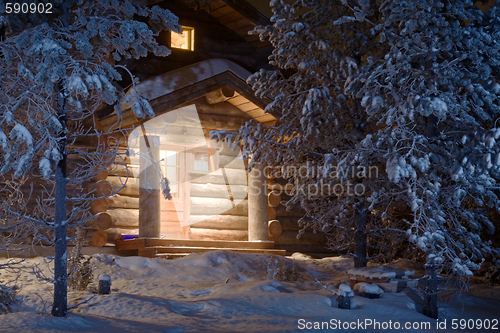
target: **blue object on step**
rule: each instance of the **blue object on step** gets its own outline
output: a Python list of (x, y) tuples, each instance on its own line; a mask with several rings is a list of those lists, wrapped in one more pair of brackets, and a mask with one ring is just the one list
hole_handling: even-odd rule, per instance
[(122, 235), (123, 239), (126, 240), (135, 239), (139, 238), (139, 235)]

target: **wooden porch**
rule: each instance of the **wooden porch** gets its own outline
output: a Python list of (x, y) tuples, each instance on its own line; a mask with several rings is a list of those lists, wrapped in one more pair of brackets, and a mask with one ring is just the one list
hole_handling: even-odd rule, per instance
[(138, 256), (157, 258), (173, 259), (186, 256), (192, 253), (201, 253), (222, 250), (247, 253), (266, 254), (285, 256), (286, 250), (274, 249), (274, 242), (270, 241), (260, 241), (256, 242), (240, 241), (234, 241), (192, 240), (170, 239), (148, 238), (137, 238), (128, 240), (117, 240), (115, 248), (118, 251), (125, 251), (136, 250)]

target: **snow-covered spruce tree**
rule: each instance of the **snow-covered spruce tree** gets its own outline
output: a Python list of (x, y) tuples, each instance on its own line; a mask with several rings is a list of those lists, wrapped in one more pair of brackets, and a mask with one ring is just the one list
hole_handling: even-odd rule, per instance
[[(266, 112), (282, 115), (275, 127), (266, 127), (253, 122), (247, 123), (237, 135), (229, 132), (218, 132), (219, 136), (225, 135), (228, 140), (240, 141), (246, 156), (253, 155), (249, 168), (255, 163), (282, 168), (276, 175), (285, 177), (294, 187), (287, 205), (299, 204), (306, 210), (306, 217), (298, 222), (303, 227), (298, 236), (307, 228), (327, 233), (330, 247), (343, 253), (347, 251), (353, 254), (356, 267), (366, 265), (366, 246), (372, 247), (370, 253), (380, 252), (386, 257), (390, 257), (403, 248), (405, 224), (396, 218), (386, 218), (389, 202), (382, 202), (368, 211), (371, 198), (378, 195), (388, 181), (383, 173), (385, 166), (384, 151), (375, 147), (363, 147), (367, 133), (374, 133), (377, 129), (374, 123), (369, 123), (359, 100), (344, 93), (344, 88), (352, 74), (356, 74), (361, 61), (369, 57), (378, 57), (384, 53), (384, 47), (371, 37), (371, 27), (364, 22), (357, 22), (355, 17), (345, 17), (352, 12), (338, 1), (296, 1), (292, 7), (283, 1), (272, 1), (274, 15), (271, 19), (274, 25), (255, 29), (262, 39), (267, 39), (275, 46), (269, 62), (278, 70), (261, 71), (248, 78), (257, 95), (269, 97), (274, 101), (266, 107)], [(358, 12), (377, 21), (379, 13), (369, 9), (368, 2), (360, 1)], [(404, 209), (391, 208), (394, 214), (404, 214)]]
[[(25, 215), (2, 203), (2, 209), (12, 215), (53, 231), (48, 234), (38, 234), (39, 238), (55, 242), (54, 279), (54, 302), (52, 312), (53, 316), (65, 316), (67, 311), (67, 230), (69, 226), (82, 224), (91, 217), (81, 215), (81, 211), (87, 211), (91, 198), (82, 194), (70, 198), (66, 188), (78, 187), (112, 162), (116, 148), (108, 146), (107, 137), (92, 127), (87, 128), (85, 120), (92, 119), (94, 111), (104, 103), (116, 105), (115, 112), (120, 113), (124, 95), (113, 82), (121, 80), (121, 76), (113, 65), (113, 61), (132, 57), (137, 58), (145, 56), (150, 52), (166, 57), (170, 51), (156, 42), (155, 35), (163, 29), (180, 30), (176, 17), (168, 11), (155, 6), (151, 8), (137, 7), (129, 0), (101, 0), (97, 1), (69, 0), (51, 0), (51, 13), (17, 14), (7, 8), (5, 1), (0, 1), (0, 21), (5, 29), (6, 37), (0, 43), (1, 62), (0, 67), (0, 144), (2, 152), (0, 173), (4, 180), (19, 180), (28, 175), (28, 181), (35, 181), (37, 190), (32, 193), (37, 196), (37, 205), (30, 215)], [(132, 108), (138, 117), (152, 116), (153, 112), (146, 100), (137, 94), (132, 94)], [(90, 136), (94, 136), (96, 148), (81, 144)], [(35, 9), (48, 8), (46, 1), (27, 1), (37, 5)], [(74, 156), (74, 166), (69, 165), (68, 156)]]
[[(481, 237), (493, 231), (493, 225), (488, 217), (488, 208), (499, 209), (497, 186), (500, 148), (496, 141), (500, 136), (497, 124), (499, 108), (499, 15), (498, 4), (485, 13), (478, 10), (471, 1), (334, 1), (297, 1), (292, 8), (281, 1), (270, 2), (274, 7), (273, 26), (256, 28), (262, 38), (268, 38), (275, 47), (270, 63), (282, 69), (292, 69), (287, 77), (281, 71), (261, 71), (249, 79), (258, 95), (271, 97), (274, 101), (266, 109), (282, 114), (280, 121), (275, 127), (267, 128), (249, 122), (239, 133), (218, 133), (243, 144), (246, 156), (253, 154), (253, 161), (267, 165), (300, 166), (309, 161), (311, 166), (323, 164), (323, 174), (312, 177), (295, 176), (290, 179), (304, 191), (295, 191), (290, 203), (299, 201), (312, 218), (311, 227), (350, 238), (354, 225), (349, 219), (368, 201), (369, 221), (398, 236), (403, 230), (413, 246), (427, 254), (427, 261), (461, 277), (468, 278), (492, 249)], [(343, 170), (363, 171), (361, 166), (380, 166), (381, 170), (375, 179), (362, 178), (366, 191), (363, 196), (335, 197), (328, 192), (319, 195), (316, 200), (306, 186), (321, 186), (321, 177), (330, 184), (343, 178)], [(331, 169), (336, 170), (335, 177), (323, 177)], [(375, 229), (368, 223), (366, 232), (369, 236)], [(304, 15), (297, 15), (294, 9), (306, 11)]]
[[(375, 199), (374, 203), (388, 195), (410, 206), (413, 217), (407, 231), (411, 241), (427, 254), (427, 264), (440, 266), (462, 277), (472, 277), (472, 270), (479, 268), (485, 254), (490, 254), (492, 249), (481, 237), (495, 230), (489, 218), (488, 209), (500, 210), (498, 187), (500, 160), (500, 145), (496, 142), (500, 135), (500, 128), (497, 123), (500, 115), (500, 37), (499, 4), (495, 5), (485, 13), (477, 9), (471, 1), (386, 1), (379, 9), (383, 16), (373, 27), (374, 36), (390, 48), (383, 58), (367, 59), (357, 74), (351, 76), (346, 92), (361, 98), (367, 114), (383, 128), (365, 140), (367, 147), (376, 147), (387, 152), (386, 172), (389, 178), (398, 187)], [(395, 195), (398, 188), (405, 193)]]

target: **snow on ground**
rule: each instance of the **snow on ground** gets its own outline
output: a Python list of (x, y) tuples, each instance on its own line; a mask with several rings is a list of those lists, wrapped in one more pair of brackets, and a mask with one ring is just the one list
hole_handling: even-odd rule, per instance
[[(409, 290), (399, 293), (384, 293), (378, 300), (354, 296), (351, 311), (332, 307), (331, 293), (316, 282), (316, 278), (330, 289), (334, 289), (341, 283), (348, 282), (349, 276), (346, 272), (352, 267), (352, 260), (337, 258), (312, 259), (300, 254), (293, 255), (301, 276), (297, 282), (281, 282), (267, 280), (267, 267), (271, 260), (270, 256), (219, 251), (202, 254), (195, 254), (176, 260), (154, 259), (135, 257), (122, 257), (106, 254), (95, 255), (93, 260), (95, 284), (101, 275), (110, 275), (112, 282), (112, 291), (110, 295), (96, 295), (91, 292), (97, 285), (91, 285), (86, 292), (70, 292), (70, 306), (91, 299), (71, 311), (66, 318), (55, 318), (50, 316), (52, 284), (38, 281), (30, 267), (35, 263), (50, 277), (50, 270), (42, 258), (29, 259), (23, 264), (25, 268), (19, 274), (5, 270), (0, 273), (0, 282), (5, 284), (19, 276), (12, 284), (16, 284), (21, 288), (18, 296), (19, 302), (14, 308), (14, 313), (0, 316), (0, 332), (173, 332), (303, 332), (318, 325), (314, 332), (333, 332), (336, 324), (347, 322), (363, 323), (367, 320), (377, 321), (382, 325), (398, 322), (403, 325), (407, 322), (413, 325), (429, 322), (432, 329), (375, 329), (371, 326), (357, 326), (344, 332), (451, 332), (451, 319), (500, 319), (500, 299), (479, 297), (469, 293), (463, 293), (460, 299), (448, 298), (440, 311), (441, 319), (447, 319), (447, 330), (437, 330), (435, 320), (426, 317), (414, 310), (418, 307), (418, 294)], [(500, 288), (487, 288), (491, 292), (486, 294), (484, 286), (474, 287), (470, 290), (478, 290), (481, 296), (499, 295)]]

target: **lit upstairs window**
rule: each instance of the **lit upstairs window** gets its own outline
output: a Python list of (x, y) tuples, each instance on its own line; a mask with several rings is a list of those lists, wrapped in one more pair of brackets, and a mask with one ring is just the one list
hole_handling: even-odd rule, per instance
[(188, 50), (193, 51), (194, 49), (194, 28), (190, 27), (182, 26), (182, 32), (181, 34), (173, 32), (171, 32), (171, 48), (174, 48)]

